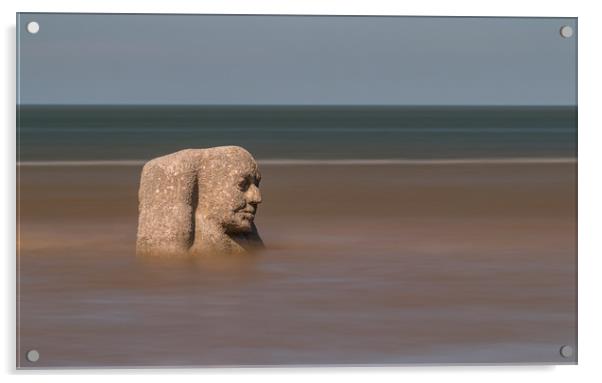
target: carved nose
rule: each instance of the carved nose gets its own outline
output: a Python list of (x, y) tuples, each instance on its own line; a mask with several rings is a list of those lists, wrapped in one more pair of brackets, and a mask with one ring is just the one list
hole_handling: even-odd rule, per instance
[(255, 204), (259, 204), (263, 201), (262, 200), (261, 194), (259, 188), (255, 185), (251, 185), (248, 192), (249, 194), (249, 203)]

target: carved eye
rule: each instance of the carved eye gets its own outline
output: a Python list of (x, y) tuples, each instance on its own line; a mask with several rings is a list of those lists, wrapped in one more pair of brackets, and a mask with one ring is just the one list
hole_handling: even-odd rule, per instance
[(247, 190), (250, 185), (249, 186), (249, 181), (246, 179), (244, 179), (239, 182), (238, 186), (241, 191), (243, 191)]

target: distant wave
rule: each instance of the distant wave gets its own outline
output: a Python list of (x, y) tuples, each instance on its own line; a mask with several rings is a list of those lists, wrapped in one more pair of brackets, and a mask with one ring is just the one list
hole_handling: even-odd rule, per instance
[[(268, 166), (291, 165), (446, 165), (469, 164), (566, 164), (577, 163), (577, 158), (519, 158), (469, 158), (447, 159), (270, 159), (258, 160), (259, 164)], [(89, 161), (23, 161), (17, 162), (17, 166), (28, 167), (55, 167), (78, 166), (143, 166), (148, 160), (91, 160)]]

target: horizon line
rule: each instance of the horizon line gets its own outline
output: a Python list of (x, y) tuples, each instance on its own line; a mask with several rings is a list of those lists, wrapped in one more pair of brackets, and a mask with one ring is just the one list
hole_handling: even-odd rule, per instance
[(52, 106), (50, 107), (75, 106), (93, 107), (98, 106), (103, 107), (107, 106), (111, 107), (134, 106), (138, 107), (151, 106), (179, 106), (202, 107), (577, 107), (579, 104), (205, 104), (183, 103), (117, 103), (113, 104), (107, 103), (17, 103), (16, 106)]

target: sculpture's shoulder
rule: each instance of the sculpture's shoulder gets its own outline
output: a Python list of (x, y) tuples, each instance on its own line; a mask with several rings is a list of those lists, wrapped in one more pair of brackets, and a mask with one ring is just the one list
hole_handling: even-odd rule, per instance
[(198, 167), (200, 162), (206, 155), (206, 149), (185, 149), (174, 153), (155, 158), (145, 163), (142, 173), (143, 174), (154, 171), (159, 171), (167, 173), (171, 173), (185, 171), (193, 171)]
[(156, 204), (161, 199), (167, 200), (184, 198), (185, 202), (191, 198), (196, 181), (196, 173), (205, 153), (203, 149), (186, 149), (150, 160), (144, 165), (141, 175), (139, 193), (139, 201), (141, 204), (150, 203)]
[(151, 254), (170, 255), (186, 253), (193, 237), (194, 227), (194, 210), (193, 206), (197, 198), (197, 170), (204, 154), (203, 149), (187, 149), (150, 160), (143, 167), (138, 195), (139, 199), (139, 218), (137, 240), (137, 254)]

